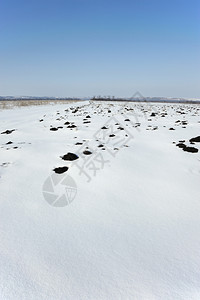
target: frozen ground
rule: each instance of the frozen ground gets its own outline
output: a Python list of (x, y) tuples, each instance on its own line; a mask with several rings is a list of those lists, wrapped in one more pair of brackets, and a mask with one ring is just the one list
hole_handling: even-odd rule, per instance
[[(157, 300), (200, 299), (200, 143), (188, 141), (200, 135), (200, 109), (198, 105), (130, 103), (98, 103), (80, 102), (78, 103), (46, 105), (0, 110), (0, 299), (13, 300), (67, 300), (95, 300), (106, 299)], [(60, 157), (68, 153), (76, 154), (79, 158), (73, 161), (65, 161)], [(64, 166), (69, 168), (65, 173), (58, 175), (53, 170)]]

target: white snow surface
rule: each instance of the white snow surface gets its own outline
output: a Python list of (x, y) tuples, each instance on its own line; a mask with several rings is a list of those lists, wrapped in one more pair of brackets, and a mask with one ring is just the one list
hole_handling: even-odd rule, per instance
[[(143, 300), (200, 299), (200, 142), (190, 145), (189, 139), (200, 135), (200, 107), (196, 105), (175, 104), (117, 103), (102, 103), (85, 101), (69, 104), (44, 105), (0, 110), (0, 133), (8, 130), (17, 129), (9, 134), (0, 134), (0, 299), (13, 300), (78, 300), (123, 299)], [(68, 171), (59, 177), (70, 175), (77, 184), (77, 194), (73, 202), (63, 207), (56, 207), (49, 204), (43, 196), (43, 185), (46, 179), (54, 173), (53, 168), (68, 166)], [(83, 163), (83, 158), (94, 160), (97, 153), (107, 161), (104, 166), (100, 164), (96, 174), (85, 162), (84, 170), (91, 178), (90, 182), (84, 173), (76, 166)], [(175, 145), (183, 139), (187, 145), (198, 149), (199, 153), (188, 153)], [(79, 159), (73, 162), (64, 161), (59, 157), (69, 152), (78, 154)], [(120, 126), (126, 129), (114, 131), (115, 137), (109, 137), (109, 129), (101, 129), (104, 125), (112, 129)], [(91, 149), (92, 155), (80, 155), (87, 146)], [(64, 125), (66, 121), (73, 122), (77, 127), (71, 129)], [(116, 144), (116, 135), (123, 136), (122, 145)], [(89, 114), (91, 123), (83, 123), (83, 118)], [(50, 131), (50, 125), (54, 127), (63, 126), (56, 131)], [(105, 151), (97, 145), (104, 143)], [(188, 122), (185, 126), (181, 124), (178, 120)], [(73, 112), (72, 108), (79, 107), (77, 112)], [(164, 117), (160, 116), (164, 112), (168, 113)], [(74, 145), (81, 141), (84, 145)], [(152, 112), (157, 114), (150, 118)], [(10, 140), (14, 143), (6, 145)], [(172, 126), (176, 130), (169, 130)]]

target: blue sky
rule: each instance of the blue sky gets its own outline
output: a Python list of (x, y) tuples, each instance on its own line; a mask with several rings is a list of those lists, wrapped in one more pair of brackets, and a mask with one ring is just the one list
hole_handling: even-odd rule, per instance
[(159, 0), (127, 0), (121, 1), (115, 0), (54, 0), (36, 0), (32, 1), (22, 0), (0, 0), (0, 95), (73, 96), (88, 96), (99, 95), (132, 96), (137, 90), (145, 96), (190, 97), (200, 97), (200, 2), (196, 0)]

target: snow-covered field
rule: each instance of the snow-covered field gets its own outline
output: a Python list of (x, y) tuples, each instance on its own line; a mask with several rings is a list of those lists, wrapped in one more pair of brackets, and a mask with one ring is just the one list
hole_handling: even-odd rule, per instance
[[(120, 299), (155, 300), (200, 299), (200, 141), (191, 139), (200, 136), (200, 106), (183, 104), (115, 103), (93, 102), (85, 101), (76, 103), (33, 106), (0, 110), (0, 299), (13, 300), (80, 300)], [(76, 159), (72, 161), (61, 159), (67, 153), (73, 153), (64, 158)]]

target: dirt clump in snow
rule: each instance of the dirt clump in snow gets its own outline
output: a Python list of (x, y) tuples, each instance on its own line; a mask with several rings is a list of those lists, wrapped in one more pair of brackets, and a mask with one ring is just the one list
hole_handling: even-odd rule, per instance
[(14, 129), (10, 130), (7, 130), (1, 133), (2, 134), (10, 134), (14, 131), (16, 130)]
[(182, 148), (184, 152), (185, 151), (193, 153), (197, 153), (198, 151), (198, 149), (194, 147), (190, 147), (186, 146), (187, 147)]
[(189, 140), (192, 144), (193, 143), (200, 142), (200, 136), (196, 136), (198, 137), (192, 138)]
[(56, 167), (58, 168), (54, 168), (53, 171), (58, 174), (61, 174), (67, 171), (68, 169), (68, 167)]
[(87, 155), (91, 155), (93, 153), (91, 152), (92, 151), (87, 150), (83, 151), (83, 154)]
[(70, 152), (66, 154), (61, 157), (63, 160), (73, 161), (79, 158), (78, 155), (77, 155), (73, 153), (70, 153)]

